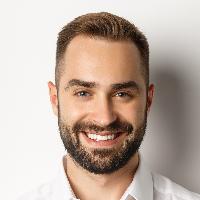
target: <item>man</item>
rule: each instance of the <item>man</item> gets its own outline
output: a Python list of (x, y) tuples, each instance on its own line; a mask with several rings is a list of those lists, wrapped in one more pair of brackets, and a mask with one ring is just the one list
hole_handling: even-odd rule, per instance
[(117, 16), (107, 13), (90, 13), (77, 18), (65, 26), (59, 34), (57, 44), (55, 79), (55, 85), (51, 82), (48, 83), (50, 98), (53, 110), (58, 117), (58, 121), (59, 129), (62, 140), (67, 152), (63, 159), (59, 176), (53, 181), (40, 187), (40, 188), (24, 197), (24, 199), (45, 200), (69, 200), (73, 199), (90, 200), (187, 200), (195, 200), (200, 199), (200, 195), (193, 193), (174, 183), (165, 177), (151, 172), (145, 166), (138, 151), (144, 136), (147, 122), (147, 118), (152, 102), (154, 90), (154, 85), (149, 83), (149, 52), (148, 43), (144, 35), (132, 24), (126, 20)]

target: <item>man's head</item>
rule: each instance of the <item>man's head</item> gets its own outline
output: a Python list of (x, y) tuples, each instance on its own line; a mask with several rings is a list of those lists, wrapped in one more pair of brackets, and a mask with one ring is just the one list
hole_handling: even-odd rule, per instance
[(73, 160), (85, 169), (93, 173), (101, 174), (114, 172), (125, 165), (138, 150), (145, 134), (147, 114), (151, 104), (154, 90), (153, 85), (149, 85), (149, 57), (148, 44), (145, 37), (135, 26), (124, 19), (108, 13), (97, 13), (84, 15), (77, 18), (63, 28), (59, 35), (57, 45), (56, 68), (56, 86), (49, 81), (49, 85), (51, 101), (54, 112), (58, 117), (58, 123), (61, 136), (65, 147)]

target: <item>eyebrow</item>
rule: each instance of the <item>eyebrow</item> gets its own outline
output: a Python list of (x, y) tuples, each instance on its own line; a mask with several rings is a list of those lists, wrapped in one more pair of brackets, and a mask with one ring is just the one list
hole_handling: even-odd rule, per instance
[[(78, 79), (74, 79), (70, 80), (67, 84), (65, 88), (65, 90), (67, 90), (72, 87), (76, 86), (80, 86), (88, 88), (96, 88), (100, 85), (98, 83), (94, 82), (85, 81)], [(139, 85), (134, 81), (126, 81), (128, 82), (123, 82), (119, 83), (111, 84), (111, 88), (114, 90), (118, 90), (123, 89), (130, 88), (134, 89), (139, 90)]]
[(69, 89), (71, 87), (76, 86), (80, 86), (88, 88), (95, 88), (99, 85), (98, 84), (94, 82), (90, 82), (77, 79), (74, 79), (70, 80), (67, 84), (65, 88), (65, 90)]
[(134, 89), (139, 90), (139, 85), (134, 81), (126, 81), (128, 82), (116, 83), (111, 85), (111, 88), (115, 90), (126, 89), (126, 88), (130, 88)]

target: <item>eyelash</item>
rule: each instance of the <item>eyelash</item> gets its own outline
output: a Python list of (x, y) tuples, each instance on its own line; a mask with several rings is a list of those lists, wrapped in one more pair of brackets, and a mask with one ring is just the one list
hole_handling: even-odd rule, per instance
[[(79, 91), (74, 93), (74, 96), (83, 97), (88, 97), (92, 95), (92, 94), (89, 93), (89, 92), (82, 90), (84, 91)], [(118, 92), (114, 95), (112, 96), (115, 96), (120, 94), (124, 94), (121, 96), (116, 96), (119, 97), (131, 97), (129, 98), (133, 97), (133, 94), (132, 94), (128, 92)], [(87, 95), (83, 95), (83, 93), (85, 94), (89, 94)], [(82, 96), (81, 94), (82, 92)]]

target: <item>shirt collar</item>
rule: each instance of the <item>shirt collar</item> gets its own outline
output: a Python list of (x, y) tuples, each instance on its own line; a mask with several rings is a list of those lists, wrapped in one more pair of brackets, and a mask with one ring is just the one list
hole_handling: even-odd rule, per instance
[(63, 159), (61, 159), (60, 165), (58, 173), (58, 175), (55, 180), (55, 184), (54, 186), (55, 188), (54, 193), (53, 200), (55, 199), (55, 200), (59, 199), (60, 200), (71, 200), (76, 199), (73, 191), (70, 185), (67, 175), (66, 175), (63, 162), (64, 157), (63, 155)]
[[(140, 160), (139, 165), (132, 182), (131, 183), (122, 197), (121, 200), (123, 199), (127, 200), (129, 195), (130, 196), (132, 197), (136, 200), (153, 200), (153, 182), (151, 173), (147, 168), (141, 155), (142, 154), (139, 154)], [(54, 193), (55, 199), (64, 200), (69, 200), (76, 199), (72, 189), (69, 183), (69, 181), (65, 172), (64, 166), (63, 163), (63, 158), (60, 163), (60, 167), (59, 171), (57, 179), (56, 177), (54, 188), (55, 187)]]
[(140, 160), (139, 165), (132, 182), (129, 186), (127, 190), (124, 195), (127, 196), (131, 195), (131, 196), (137, 200), (153, 200), (153, 182), (151, 173), (147, 168), (145, 165), (145, 164), (141, 155), (140, 156)]

